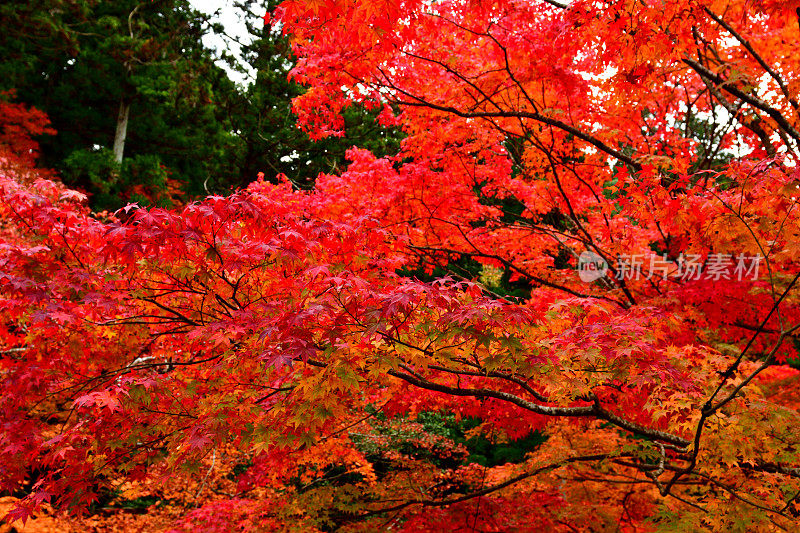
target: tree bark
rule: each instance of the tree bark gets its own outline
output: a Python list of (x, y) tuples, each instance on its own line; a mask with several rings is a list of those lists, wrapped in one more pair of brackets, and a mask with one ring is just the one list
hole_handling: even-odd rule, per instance
[(114, 158), (117, 163), (121, 163), (123, 158), (125, 144), (130, 111), (130, 102), (124, 98), (121, 98), (118, 116), (113, 147)]

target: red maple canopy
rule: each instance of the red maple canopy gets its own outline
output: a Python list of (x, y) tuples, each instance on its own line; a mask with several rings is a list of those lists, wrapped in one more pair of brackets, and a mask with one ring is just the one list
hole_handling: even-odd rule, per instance
[[(23, 497), (11, 517), (22, 517), (45, 502), (77, 512), (111, 489), (144, 485), (161, 496), (189, 483), (184, 502), (198, 506), (175, 527), (206, 530), (487, 531), (791, 530), (800, 512), (799, 373), (785, 363), (797, 356), (800, 290), (800, 171), (800, 32), (798, 2), (677, 0), (551, 1), (292, 0), (279, 7), (275, 20), (293, 39), (298, 62), (291, 75), (309, 88), (294, 104), (302, 125), (313, 138), (340, 134), (347, 105), (382, 107), (381, 123), (403, 128), (401, 153), (383, 159), (354, 147), (345, 173), (320, 176), (310, 193), (260, 180), (229, 197), (210, 197), (177, 210), (127, 208), (113, 215), (90, 213), (81, 199), (19, 157), (31, 148), (2, 136), (0, 192), (0, 380), (0, 489)], [(476, 421), (468, 434), (507, 444), (538, 430), (544, 441), (515, 462), (472, 463), (463, 444), (421, 423), (431, 413)], [(510, 285), (521, 290), (522, 299), (507, 295)]]

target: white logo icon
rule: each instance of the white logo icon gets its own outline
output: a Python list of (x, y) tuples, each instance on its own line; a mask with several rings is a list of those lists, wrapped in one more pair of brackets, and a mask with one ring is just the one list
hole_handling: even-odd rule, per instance
[(590, 251), (583, 251), (578, 258), (578, 271), (580, 279), (585, 283), (589, 283), (597, 280), (605, 276), (608, 269), (608, 264), (602, 257), (595, 253)]

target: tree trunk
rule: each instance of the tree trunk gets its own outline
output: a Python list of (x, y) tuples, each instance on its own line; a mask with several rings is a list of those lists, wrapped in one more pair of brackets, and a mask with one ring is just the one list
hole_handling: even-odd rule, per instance
[(119, 112), (117, 122), (113, 147), (114, 158), (117, 163), (121, 163), (122, 162), (129, 118), (130, 110), (130, 102), (123, 97), (120, 102)]

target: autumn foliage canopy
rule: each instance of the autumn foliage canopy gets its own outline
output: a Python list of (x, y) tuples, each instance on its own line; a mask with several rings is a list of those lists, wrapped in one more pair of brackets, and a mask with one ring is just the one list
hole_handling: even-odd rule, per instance
[[(22, 519), (46, 505), (74, 516), (96, 512), (113, 493), (157, 498), (184, 509), (150, 514), (163, 529), (213, 531), (789, 531), (800, 521), (800, 372), (794, 369), (800, 342), (800, 4), (795, 1), (628, 0), (559, 2), (552, 0), (287, 0), (270, 22), (291, 36), (298, 63), (290, 75), (309, 89), (293, 103), (302, 126), (314, 139), (342, 134), (341, 111), (355, 104), (381, 110), (380, 124), (403, 128), (401, 152), (383, 159), (355, 146), (339, 175), (320, 175), (312, 191), (296, 190), (290, 176), (256, 182), (228, 197), (215, 196), (172, 210), (129, 206), (114, 214), (90, 212), (81, 195), (32, 164), (30, 134), (47, 133), (45, 117), (6, 119), (26, 111), (6, 101), (0, 111), (0, 490), (19, 498), (9, 518)], [(515, 460), (473, 461), (466, 442), (514, 443), (533, 435), (539, 439)]]

